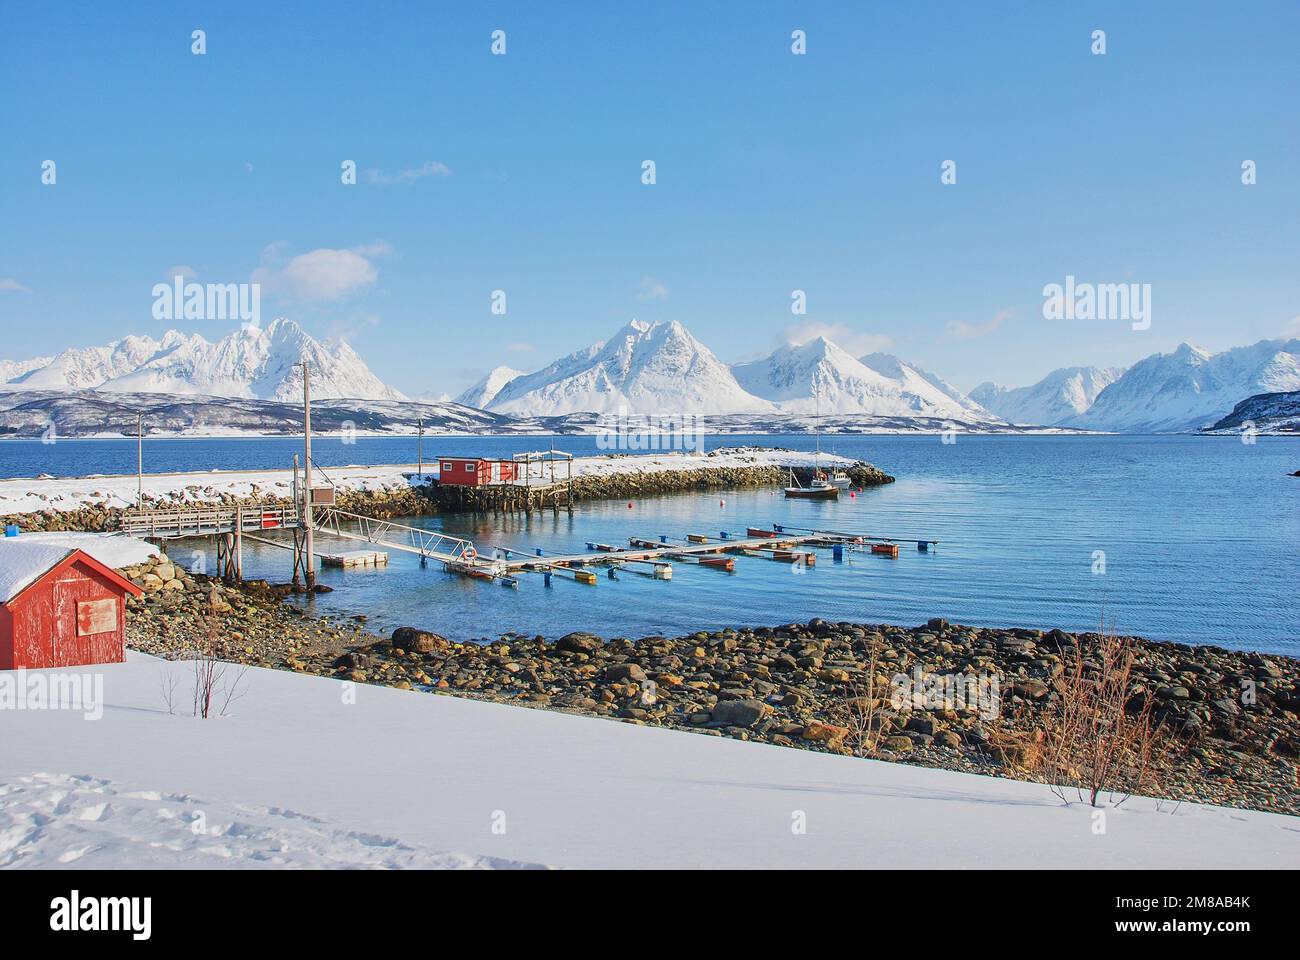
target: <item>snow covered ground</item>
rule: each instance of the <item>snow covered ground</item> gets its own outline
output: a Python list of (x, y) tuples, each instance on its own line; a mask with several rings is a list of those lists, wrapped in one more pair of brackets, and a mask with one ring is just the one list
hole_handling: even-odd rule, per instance
[[(129, 508), (137, 502), (137, 479), (134, 475), (100, 476), (77, 478), (24, 478), (0, 480), (0, 515), (73, 510), (92, 505)], [(622, 455), (578, 458), (574, 463), (574, 475), (605, 475), (617, 473), (687, 470), (709, 467), (796, 466), (812, 465), (816, 455), (792, 451), (738, 448), (707, 453), (666, 452), (652, 455)], [(259, 495), (289, 498), (292, 490), (291, 471), (284, 470), (191, 472), (145, 475), (143, 489), (146, 496), (198, 504), (220, 500), (223, 494), (243, 499)], [(332, 467), (323, 471), (340, 489), (378, 491), (407, 487), (418, 469), (416, 464), (395, 465)], [(853, 460), (825, 454), (816, 462), (828, 467), (851, 464)], [(437, 476), (437, 461), (425, 466), (426, 476)]]
[(362, 685), (354, 688), (332, 679), (252, 668), (228, 717), (204, 721), (167, 713), (161, 689), (168, 674), (178, 681), (178, 704), (189, 694), (186, 667), (130, 652), (126, 664), (103, 666), (105, 711), (97, 722), (76, 711), (0, 711), (0, 867), (337, 866), (770, 867), (1247, 868), (1296, 866), (1300, 861), (1300, 819), (1280, 815), (1135, 799), (1105, 813), (1103, 833), (1091, 807), (1063, 804), (1041, 785), (816, 753), (605, 720)]

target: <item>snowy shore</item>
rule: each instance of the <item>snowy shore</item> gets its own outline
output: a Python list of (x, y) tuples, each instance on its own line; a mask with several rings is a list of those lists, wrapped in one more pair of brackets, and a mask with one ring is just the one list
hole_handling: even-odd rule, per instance
[(205, 721), (168, 713), (160, 691), (167, 673), (178, 679), (183, 701), (189, 679), (184, 667), (131, 652), (125, 664), (102, 667), (106, 707), (98, 722), (73, 711), (0, 711), (0, 867), (519, 866), (651, 868), (655, 867), (1204, 868), (1287, 867), (1300, 860), (1300, 832), (1294, 817), (1137, 798), (1105, 812), (1103, 834), (1091, 807), (1063, 804), (1042, 785), (769, 746), (445, 696), (430, 696), (272, 670), (250, 669), (229, 717)]
[[(817, 464), (829, 468), (851, 466), (853, 460), (824, 453), (819, 458), (813, 453), (764, 448), (725, 448), (706, 453), (678, 452), (582, 457), (574, 459), (573, 472), (575, 477), (755, 467), (807, 467)], [(137, 503), (137, 478), (133, 475), (98, 475), (67, 478), (42, 477), (0, 480), (0, 516), (51, 512), (69, 512), (87, 508), (128, 509)], [(143, 492), (146, 500), (199, 504), (261, 497), (289, 498), (292, 490), (291, 470), (207, 471), (144, 475)], [(416, 464), (332, 467), (321, 470), (341, 491), (389, 492), (408, 489), (438, 475), (437, 460), (425, 464), (425, 473), (421, 478)]]

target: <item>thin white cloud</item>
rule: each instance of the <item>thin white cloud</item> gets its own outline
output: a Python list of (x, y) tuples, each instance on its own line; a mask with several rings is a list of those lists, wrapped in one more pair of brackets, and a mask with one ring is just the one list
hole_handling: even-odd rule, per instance
[(183, 280), (188, 281), (194, 280), (199, 276), (196, 269), (188, 265), (181, 264), (168, 267), (164, 274), (164, 280), (170, 281), (177, 276), (181, 276)]
[(506, 350), (510, 352), (533, 352), (536, 348), (532, 344), (520, 342), (507, 343)]
[(1002, 326), (1004, 322), (1011, 318), (1015, 314), (1009, 309), (998, 310), (987, 322), (974, 324), (959, 320), (949, 322), (946, 327), (946, 332), (951, 336), (958, 339), (971, 339), (985, 336), (994, 332)]
[(20, 283), (15, 278), (0, 278), (0, 292), (30, 292), (29, 288)]
[(283, 243), (270, 244), (263, 253), (264, 263), (251, 274), (253, 281), (262, 284), (266, 291), (300, 301), (315, 302), (335, 301), (374, 285), (377, 280), (377, 269), (372, 259), (392, 252), (387, 244), (380, 242), (349, 249), (320, 248), (294, 257), (280, 264)]
[(636, 298), (640, 302), (646, 302), (665, 299), (669, 296), (669, 290), (663, 282), (652, 277), (646, 276), (641, 279)]
[(1289, 338), (1295, 338), (1300, 337), (1300, 315), (1297, 315), (1287, 322), (1283, 327), (1282, 336)]
[(894, 341), (888, 335), (857, 331), (844, 324), (808, 320), (801, 323), (789, 326), (782, 332), (782, 339), (784, 343), (800, 345), (820, 337), (824, 337), (856, 357), (888, 349)]
[(367, 169), (363, 174), (368, 183), (379, 185), (386, 185), (409, 184), (428, 177), (443, 177), (452, 175), (450, 170), (444, 163), (433, 161), (426, 161), (418, 167), (404, 169), (391, 174), (378, 169)]

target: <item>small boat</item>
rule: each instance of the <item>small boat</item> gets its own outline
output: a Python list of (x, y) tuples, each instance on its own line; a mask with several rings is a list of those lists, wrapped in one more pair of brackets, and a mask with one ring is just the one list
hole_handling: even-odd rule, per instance
[(852, 480), (843, 470), (834, 472), (828, 479), (828, 482), (839, 490), (846, 491), (852, 489)]
[(787, 498), (818, 499), (837, 499), (841, 488), (827, 481), (823, 475), (818, 473), (807, 487), (801, 486), (791, 470), (791, 485), (784, 488), (784, 493)]

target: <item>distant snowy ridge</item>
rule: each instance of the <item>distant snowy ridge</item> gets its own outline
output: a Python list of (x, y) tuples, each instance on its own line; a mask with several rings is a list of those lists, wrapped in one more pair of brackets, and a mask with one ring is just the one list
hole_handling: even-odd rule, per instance
[(1182, 432), (1203, 429), (1228, 415), (1241, 400), (1260, 394), (1300, 390), (1300, 339), (1263, 341), (1214, 354), (1184, 342), (1170, 354), (1156, 354), (1135, 364), (1121, 378), (1104, 389), (1085, 413), (1061, 421), (1062, 425), (1086, 429), (1119, 432)]
[(341, 340), (317, 341), (291, 320), (278, 319), (265, 327), (240, 329), (213, 343), (199, 335), (168, 331), (160, 340), (132, 335), (103, 346), (70, 349), (42, 360), (0, 363), (0, 390), (94, 390), (118, 393), (153, 393), (292, 401), (302, 395), (302, 373), (297, 364), (305, 360), (310, 364), (313, 397), (403, 400), (405, 395), (381, 382), (347, 343)]
[(1067, 367), (1053, 371), (1037, 383), (1026, 387), (1008, 388), (989, 382), (981, 383), (969, 395), (971, 400), (1011, 423), (1050, 426), (1084, 413), (1090, 408), (1101, 391), (1119, 379), (1124, 373), (1123, 368)]
[(1261, 433), (1277, 433), (1300, 434), (1300, 390), (1256, 395), (1239, 402), (1230, 413), (1207, 429), (1218, 432), (1236, 432), (1252, 428)]
[(992, 416), (938, 378), (922, 372), (892, 356), (877, 353), (858, 360), (823, 336), (799, 345), (785, 345), (764, 359), (731, 367), (738, 382), (747, 392), (778, 405), (781, 411), (792, 414), (864, 414), (876, 416), (948, 417), (963, 420), (993, 420)]

